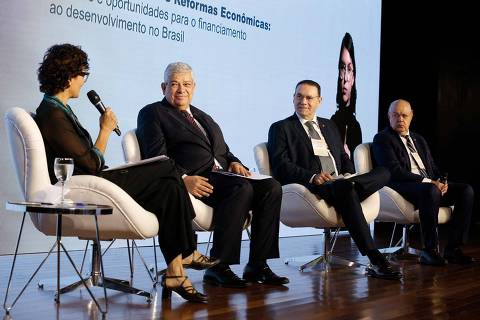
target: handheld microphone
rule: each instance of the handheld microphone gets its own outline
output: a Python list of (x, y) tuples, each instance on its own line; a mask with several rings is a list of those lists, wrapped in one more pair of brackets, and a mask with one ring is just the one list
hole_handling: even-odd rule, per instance
[[(105, 105), (104, 105), (99, 96), (94, 90), (90, 90), (87, 94), (87, 96), (92, 104), (94, 105), (99, 112), (101, 114), (105, 113), (106, 109)], [(118, 124), (114, 130), (115, 132), (118, 136), (121, 136), (121, 132), (118, 126)]]

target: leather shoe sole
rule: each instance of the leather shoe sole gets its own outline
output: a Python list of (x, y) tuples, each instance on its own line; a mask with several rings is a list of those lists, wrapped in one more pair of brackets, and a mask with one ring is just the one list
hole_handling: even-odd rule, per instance
[(218, 266), (208, 269), (207, 269), (202, 280), (206, 283), (217, 286), (231, 288), (244, 288), (248, 286), (248, 284), (245, 280), (240, 278), (228, 268), (229, 269), (223, 269), (218, 270)]
[(243, 275), (243, 279), (248, 282), (250, 283), (254, 283), (272, 285), (284, 285), (289, 283), (289, 279), (286, 277), (281, 277), (279, 276), (268, 278), (258, 274), (252, 274), (244, 273)]
[(402, 278), (402, 274), (398, 271), (390, 270), (383, 270), (383, 272), (380, 268), (373, 266), (368, 266), (366, 269), (367, 275), (376, 278), (391, 280), (399, 280)]
[(424, 265), (435, 266), (445, 266), (448, 262), (437, 253), (422, 251), (419, 260), (420, 264)]
[(211, 285), (228, 288), (246, 288), (249, 284), (246, 282), (237, 281), (233, 282), (220, 281), (218, 278), (205, 275), (204, 274), (203, 281), (203, 282)]

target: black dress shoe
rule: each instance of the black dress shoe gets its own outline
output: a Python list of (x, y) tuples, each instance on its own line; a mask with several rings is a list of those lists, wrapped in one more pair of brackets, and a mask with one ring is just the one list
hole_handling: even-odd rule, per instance
[(398, 280), (402, 278), (402, 273), (394, 269), (390, 263), (385, 259), (374, 264), (372, 263), (368, 265), (366, 269), (367, 275), (376, 278), (391, 280)]
[(266, 263), (264, 265), (256, 267), (252, 266), (249, 264), (246, 265), (244, 270), (243, 277), (247, 282), (274, 285), (282, 285), (290, 283), (288, 277), (282, 277), (275, 274), (269, 267)]
[(445, 259), (441, 257), (438, 251), (430, 249), (423, 249), (421, 253), (419, 260), (420, 264), (434, 266), (443, 266), (447, 264), (447, 263)]
[(444, 259), (448, 261), (448, 263), (464, 265), (470, 264), (474, 262), (473, 258), (464, 254), (460, 248), (456, 248), (452, 250), (450, 250), (446, 249), (444, 253)]
[(203, 279), (204, 283), (212, 284), (217, 286), (233, 288), (243, 288), (247, 287), (247, 282), (243, 279), (239, 278), (230, 268), (228, 265), (226, 266), (222, 264), (219, 264), (215, 266), (206, 270)]
[(188, 268), (196, 270), (204, 270), (212, 267), (216, 265), (220, 262), (220, 260), (200, 254), (199, 256), (198, 256), (189, 263), (182, 264), (184, 268)]

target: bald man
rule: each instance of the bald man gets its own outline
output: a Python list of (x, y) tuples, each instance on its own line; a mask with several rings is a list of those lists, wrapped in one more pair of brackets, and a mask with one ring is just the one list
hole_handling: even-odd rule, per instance
[[(405, 100), (396, 100), (391, 103), (388, 112), (390, 126), (375, 135), (372, 147), (374, 159), (377, 165), (388, 168), (391, 174), (391, 179), (388, 185), (410, 202), (419, 210), (420, 221), (424, 245), (420, 258), (420, 264), (439, 266), (449, 263), (462, 264), (469, 264), (474, 260), (463, 253), (460, 247), (467, 240), (474, 198), (473, 189), (469, 184), (444, 181), (441, 172), (435, 164), (426, 141), (423, 137), (409, 129), (413, 116), (413, 111), (409, 102)], [(439, 206), (455, 206), (449, 225), (448, 241), (442, 258), (438, 251), (438, 239), (437, 228)]]

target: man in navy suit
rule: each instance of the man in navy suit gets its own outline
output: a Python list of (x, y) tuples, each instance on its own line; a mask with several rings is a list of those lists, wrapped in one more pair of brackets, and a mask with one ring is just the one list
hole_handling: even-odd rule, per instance
[(367, 255), (371, 263), (367, 269), (367, 274), (374, 277), (390, 279), (397, 279), (401, 278), (401, 273), (393, 269), (390, 264), (376, 248), (362, 210), (360, 203), (387, 183), (390, 175), (386, 169), (379, 167), (366, 174), (356, 176), (348, 178), (350, 174), (354, 173), (354, 165), (346, 153), (335, 123), (327, 119), (316, 117), (316, 111), (322, 101), (320, 85), (313, 80), (303, 80), (297, 84), (293, 98), (295, 114), (285, 119), (272, 124), (269, 131), (267, 147), (274, 177), (282, 184), (297, 183), (304, 185), (312, 192), (318, 195), (334, 208), (341, 215), (345, 225), (362, 255)]
[[(420, 263), (430, 265), (442, 266), (446, 263), (468, 264), (472, 262), (472, 258), (463, 254), (460, 247), (467, 237), (473, 204), (474, 195), (472, 187), (467, 184), (442, 181), (442, 176), (433, 159), (426, 141), (422, 136), (409, 130), (413, 116), (413, 112), (409, 102), (404, 100), (395, 100), (389, 107), (388, 115), (390, 126), (377, 134), (374, 138), (372, 149), (376, 164), (388, 168), (391, 174), (391, 180), (388, 186), (395, 190), (416, 207), (419, 211), (424, 246), (420, 258)], [(450, 223), (448, 243), (445, 248), (443, 257), (437, 252), (438, 240), (437, 227), (439, 206), (455, 206)]]
[[(138, 115), (136, 132), (143, 158), (148, 158), (160, 155), (166, 155), (174, 160), (189, 192), (214, 209), (214, 226), (213, 245), (210, 253), (211, 257), (221, 260), (219, 264), (207, 270), (204, 276), (205, 282), (220, 286), (241, 288), (252, 282), (279, 285), (289, 283), (288, 278), (277, 276), (267, 265), (266, 260), (279, 257), (278, 239), (279, 233), (279, 217), (282, 193), (280, 184), (273, 179), (251, 180), (244, 178), (251, 175), (247, 168), (231, 153), (218, 124), (206, 113), (191, 105), (195, 89), (195, 83), (191, 67), (184, 62), (170, 63), (165, 70), (162, 88), (165, 98), (161, 101), (145, 106)], [(242, 231), (245, 220), (251, 209), (252, 213), (251, 236), (249, 259), (241, 279), (232, 272), (229, 265), (239, 263)], [(236, 177), (220, 174), (228, 171), (245, 177)]]

